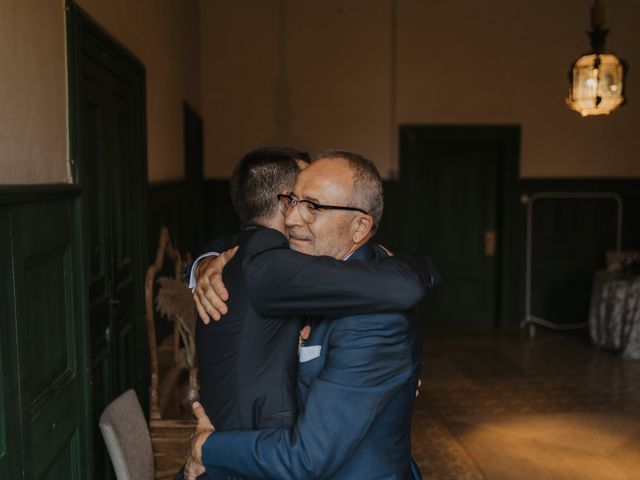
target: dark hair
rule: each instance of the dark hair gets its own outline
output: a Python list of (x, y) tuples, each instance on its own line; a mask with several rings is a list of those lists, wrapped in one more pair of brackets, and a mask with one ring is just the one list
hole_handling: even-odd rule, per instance
[(327, 158), (340, 158), (346, 160), (352, 168), (354, 172), (354, 188), (352, 200), (353, 206), (361, 208), (369, 213), (373, 218), (373, 224), (372, 233), (375, 232), (382, 218), (384, 205), (382, 179), (376, 167), (372, 161), (359, 154), (344, 150), (327, 150), (318, 154), (314, 157), (314, 161)]
[(295, 160), (310, 162), (309, 154), (299, 149), (279, 147), (265, 147), (250, 152), (243, 157), (236, 166), (230, 180), (230, 190), (232, 203), (243, 224), (255, 223), (270, 218), (276, 211), (278, 207), (277, 194), (292, 188), (300, 169)]

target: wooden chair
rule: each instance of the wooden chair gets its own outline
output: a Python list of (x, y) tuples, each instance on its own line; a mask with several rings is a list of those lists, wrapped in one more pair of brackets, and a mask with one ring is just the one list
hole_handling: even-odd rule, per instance
[[(197, 370), (195, 369), (193, 352), (189, 355), (188, 349), (193, 347), (193, 338), (187, 338), (194, 333), (196, 312), (191, 294), (182, 281), (181, 274), (183, 263), (181, 255), (171, 242), (168, 230), (163, 227), (160, 232), (158, 246), (155, 261), (147, 270), (145, 282), (145, 305), (151, 372), (150, 397), (150, 416), (149, 427), (156, 468), (156, 479), (173, 478), (183, 462), (190, 435), (194, 431), (195, 420), (190, 410), (190, 403), (185, 401), (185, 392), (197, 391)], [(158, 344), (156, 326), (161, 313), (173, 320), (173, 332)], [(194, 400), (192, 395), (187, 400)]]

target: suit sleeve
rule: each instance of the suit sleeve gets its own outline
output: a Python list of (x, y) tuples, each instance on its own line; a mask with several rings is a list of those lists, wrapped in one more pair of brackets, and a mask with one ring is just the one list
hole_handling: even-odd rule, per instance
[(364, 313), (403, 311), (412, 308), (438, 280), (438, 274), (429, 259), (406, 256), (398, 256), (369, 261), (342, 261), (326, 256), (310, 256), (290, 250), (286, 240), (278, 242), (265, 241), (266, 236), (273, 236), (275, 232), (266, 231), (251, 239), (271, 247), (246, 256), (242, 268), (245, 291), (257, 313), (265, 317), (294, 316), (307, 316), (333, 318)]
[(240, 476), (255, 479), (276, 478), (280, 479), (323, 478), (331, 475), (354, 451), (376, 418), (399, 390), (406, 387), (412, 402), (419, 370), (419, 356), (411, 356), (406, 341), (406, 320), (399, 314), (391, 314), (383, 321), (371, 317), (361, 316), (340, 320), (331, 336), (330, 356), (322, 372), (312, 383), (304, 410), (293, 428), (269, 429), (254, 431), (238, 431), (214, 433), (207, 440), (203, 448), (203, 462), (207, 468), (229, 470)]

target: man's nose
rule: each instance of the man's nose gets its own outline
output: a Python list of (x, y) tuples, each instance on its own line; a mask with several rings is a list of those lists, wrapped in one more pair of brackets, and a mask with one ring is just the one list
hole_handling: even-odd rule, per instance
[(292, 207), (289, 211), (285, 216), (285, 225), (288, 227), (295, 226), (299, 226), (304, 223), (301, 218), (299, 210), (297, 207)]

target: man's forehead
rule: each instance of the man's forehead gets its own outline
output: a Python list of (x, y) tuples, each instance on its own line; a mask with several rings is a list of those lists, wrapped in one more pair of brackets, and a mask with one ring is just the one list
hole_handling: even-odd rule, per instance
[[(353, 182), (352, 175), (349, 175), (350, 167), (343, 165), (339, 165), (339, 162), (325, 162), (323, 158), (318, 164), (314, 163), (299, 174), (294, 187), (294, 192), (298, 197), (312, 200), (321, 201), (325, 199), (338, 199), (350, 195), (353, 188)], [(339, 166), (343, 168), (332, 168)]]

